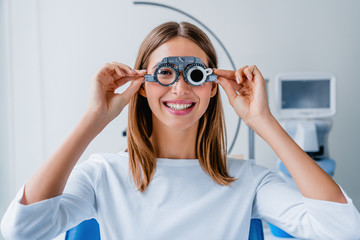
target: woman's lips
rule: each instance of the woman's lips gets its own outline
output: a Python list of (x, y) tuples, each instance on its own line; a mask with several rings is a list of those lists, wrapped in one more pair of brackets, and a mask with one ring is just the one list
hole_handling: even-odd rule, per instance
[(164, 101), (163, 104), (168, 111), (172, 114), (177, 115), (185, 115), (191, 112), (193, 109), (196, 103), (192, 101), (188, 100), (171, 100), (167, 101)]

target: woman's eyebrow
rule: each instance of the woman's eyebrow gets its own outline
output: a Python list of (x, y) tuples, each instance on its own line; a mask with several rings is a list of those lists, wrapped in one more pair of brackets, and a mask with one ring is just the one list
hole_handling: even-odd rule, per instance
[(160, 62), (156, 63), (153, 67), (153, 70), (161, 63)]

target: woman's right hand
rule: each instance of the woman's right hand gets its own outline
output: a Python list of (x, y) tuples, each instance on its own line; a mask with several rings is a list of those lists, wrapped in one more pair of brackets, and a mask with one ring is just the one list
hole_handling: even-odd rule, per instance
[[(137, 92), (144, 80), (144, 75), (146, 74), (146, 70), (135, 70), (124, 64), (115, 62), (111, 62), (104, 65), (95, 75), (92, 81), (90, 94), (90, 98), (87, 113), (95, 114), (96, 118), (100, 119), (108, 123), (118, 116), (123, 109), (128, 103), (131, 97)], [(114, 91), (128, 82), (131, 81), (131, 85), (126, 90), (120, 94)]]
[[(91, 86), (90, 99), (87, 111), (70, 135), (59, 148), (26, 183), (21, 203), (26, 205), (34, 203), (60, 195), (63, 191), (69, 176), (72, 170), (88, 145), (106, 125), (116, 117), (128, 103), (131, 97), (137, 92), (143, 81), (146, 71), (133, 70), (128, 66), (120, 63), (113, 62), (104, 65), (94, 76)], [(114, 93), (117, 88), (127, 83), (130, 80), (131, 84), (122, 94)]]

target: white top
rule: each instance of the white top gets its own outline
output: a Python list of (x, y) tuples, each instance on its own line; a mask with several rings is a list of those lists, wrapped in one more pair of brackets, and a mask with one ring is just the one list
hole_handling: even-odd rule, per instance
[(87, 219), (96, 218), (100, 224), (101, 238), (106, 240), (119, 239), (152, 239), (156, 240), (167, 239), (216, 239), (236, 240), (248, 239), (250, 218), (260, 218), (277, 226), (296, 237), (312, 239), (360, 239), (360, 215), (354, 206), (351, 199), (344, 193), (349, 203), (345, 204), (309, 199), (304, 197), (282, 180), (280, 176), (268, 169), (255, 165), (252, 161), (228, 159), (229, 174), (239, 179), (229, 186), (223, 186), (216, 183), (204, 172), (196, 159), (158, 159), (156, 172), (152, 181), (144, 193), (139, 192), (135, 187), (128, 169), (128, 153), (122, 152), (117, 154), (100, 154), (92, 155), (89, 160), (77, 165), (70, 176), (63, 194), (56, 197), (26, 206), (19, 203), (23, 193), (23, 187), (12, 202), (2, 220), (1, 229), (6, 239), (51, 239)]

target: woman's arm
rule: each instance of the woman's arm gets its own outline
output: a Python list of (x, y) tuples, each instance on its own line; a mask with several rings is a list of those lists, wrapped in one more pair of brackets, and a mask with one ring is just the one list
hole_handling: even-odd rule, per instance
[(21, 200), (22, 204), (27, 205), (60, 195), (63, 191), (68, 178), (73, 168), (84, 151), (90, 142), (100, 133), (107, 123), (100, 120), (88, 113), (86, 113), (69, 136), (53, 155), (44, 163), (25, 185), (23, 198)]
[(343, 203), (347, 203), (346, 199), (341, 190), (334, 180), (309, 157), (293, 140), (284, 130), (273, 116), (266, 116), (261, 121), (252, 124), (254, 131), (268, 143), (287, 168), (296, 184), (303, 196), (308, 198)]
[[(134, 70), (123, 64), (114, 62), (104, 65), (95, 76), (92, 82), (89, 105), (85, 114), (70, 135), (58, 149), (40, 168), (25, 185), (24, 193), (20, 203), (27, 205), (57, 196), (62, 194), (69, 176), (76, 163), (89, 144), (106, 126), (110, 122), (119, 114), (139, 88), (143, 82), (145, 71), (140, 71)], [(132, 81), (131, 85), (121, 94), (113, 93), (118, 88), (129, 81)]]
[(230, 103), (241, 118), (248, 125), (260, 136), (268, 143), (287, 168), (303, 196), (309, 198), (344, 203), (348, 203), (340, 188), (331, 177), (325, 173), (291, 138), (284, 130), (270, 112), (268, 105), (266, 90), (266, 84), (260, 72), (256, 66), (245, 66), (236, 71), (220, 70), (214, 68), (214, 73), (218, 75), (218, 82), (223, 88), (227, 94)]

